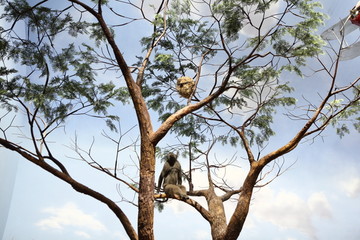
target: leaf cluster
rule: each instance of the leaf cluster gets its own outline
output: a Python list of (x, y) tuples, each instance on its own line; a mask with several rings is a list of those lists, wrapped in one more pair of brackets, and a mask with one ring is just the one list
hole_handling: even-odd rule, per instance
[[(360, 111), (360, 101), (358, 100), (350, 103), (350, 104), (343, 99), (335, 99), (328, 103), (325, 107), (326, 112), (320, 119), (321, 123), (326, 123), (330, 119), (329, 123), (332, 127), (336, 128), (336, 132), (341, 138), (350, 133), (350, 126), (349, 121), (351, 121), (353, 128), (360, 133), (360, 117), (358, 116)], [(354, 96), (359, 96), (359, 90), (358, 90), (360, 86), (355, 87), (353, 92)]]
[[(236, 56), (237, 51), (229, 52), (232, 56), (228, 59), (227, 63), (237, 67), (232, 69), (231, 78), (227, 85), (227, 92), (217, 97), (205, 111), (202, 121), (193, 116), (184, 118), (171, 130), (182, 136), (195, 135), (195, 138), (205, 141), (205, 135), (200, 132), (205, 130), (197, 124), (207, 122), (210, 126), (208, 119), (216, 119), (216, 115), (211, 111), (228, 111), (231, 115), (235, 112), (251, 113), (249, 119), (245, 119), (242, 124), (246, 129), (245, 133), (250, 140), (250, 144), (257, 144), (262, 146), (274, 133), (271, 127), (276, 109), (281, 106), (290, 106), (296, 103), (295, 99), (287, 96), (293, 89), (286, 83), (279, 83), (278, 79), (283, 71), (294, 71), (301, 76), (300, 66), (304, 65), (306, 58), (320, 54), (323, 41), (313, 33), (322, 22), (325, 16), (313, 10), (320, 4), (305, 0), (303, 1), (288, 1), (288, 14), (293, 14), (293, 18), (299, 18), (300, 21), (283, 19), (295, 24), (278, 24), (265, 36), (259, 36), (248, 39), (247, 46), (257, 52), (264, 50), (281, 59), (295, 59), (295, 63), (287, 61), (278, 65), (260, 66), (244, 63), (244, 55)], [(219, 48), (219, 34), (223, 34), (226, 39), (225, 43), (235, 42), (239, 38), (242, 27), (249, 17), (246, 9), (252, 8), (256, 14), (264, 14), (276, 1), (264, 1), (250, 0), (246, 1), (234, 0), (216, 2), (212, 8), (216, 18), (221, 20), (221, 27), (217, 29), (207, 22), (198, 21), (190, 17), (191, 8), (187, 1), (183, 3), (175, 1), (167, 19), (165, 28), (163, 16), (157, 16), (154, 22), (155, 27), (158, 31), (153, 35), (143, 39), (142, 43), (146, 48), (150, 47), (155, 37), (159, 35), (165, 30), (167, 34), (160, 40), (155, 56), (148, 68), (148, 80), (145, 86), (146, 92), (149, 97), (148, 106), (160, 114), (160, 121), (164, 121), (172, 113), (182, 107), (172, 95), (172, 90), (176, 79), (191, 70), (196, 74), (197, 67), (192, 60), (215, 46)], [(234, 144), (240, 139), (237, 135), (232, 136), (219, 134), (219, 139), (224, 142)], [(209, 55), (206, 60), (212, 61), (218, 50)]]
[[(69, 11), (70, 6), (60, 10), (52, 9), (42, 6), (31, 7), (25, 0), (3, 1), (4, 12), (0, 17), (11, 23), (12, 27), (7, 29), (1, 28), (0, 45), (1, 58), (4, 62), (11, 61), (20, 66), (26, 66), (26, 72), (10, 70), (5, 67), (1, 67), (1, 75), (7, 78), (0, 78), (0, 84), (2, 88), (0, 98), (1, 103), (11, 107), (17, 102), (25, 106), (27, 104), (34, 106), (34, 114), (40, 112), (48, 123), (63, 122), (69, 115), (80, 114), (94, 114), (105, 118), (108, 126), (114, 130), (113, 120), (117, 120), (118, 117), (108, 114), (108, 108), (112, 106), (115, 101), (127, 102), (129, 97), (127, 90), (117, 86), (111, 81), (99, 81), (97, 76), (99, 61), (99, 56), (91, 46), (85, 43), (79, 44), (53, 43), (59, 39), (63, 39), (65, 32), (72, 37), (77, 37), (81, 34), (88, 35), (88, 39), (92, 39), (97, 47), (105, 39), (98, 24), (81, 21), (75, 21)], [(28, 35), (24, 37), (16, 32), (15, 26), (19, 21), (23, 21), (27, 28)]]
[(297, 7), (297, 11), (302, 15), (302, 20), (292, 26), (287, 25), (277, 28), (275, 32), (271, 35), (270, 42), (276, 54), (289, 58), (295, 58), (295, 63), (300, 66), (305, 65), (306, 57), (313, 57), (322, 53), (322, 47), (326, 44), (315, 32), (319, 26), (323, 24), (326, 17), (326, 15), (315, 10), (316, 8), (320, 8), (321, 4), (317, 2), (313, 2), (309, 0), (305, 1), (295, 1), (293, 5)]
[[(147, 102), (150, 109), (157, 111), (160, 115), (159, 120), (163, 121), (172, 113), (183, 107), (176, 98), (168, 98), (174, 91), (177, 78), (184, 76), (195, 74), (198, 67), (193, 60), (196, 57), (200, 56), (209, 50), (215, 43), (215, 30), (209, 26), (207, 22), (199, 21), (191, 17), (190, 6), (190, 1), (173, 1), (170, 9), (166, 14), (166, 24), (164, 24), (164, 17), (158, 14), (153, 22), (155, 31), (151, 36), (142, 38), (141, 43), (145, 49), (150, 48), (159, 35), (165, 31), (167, 32), (159, 41), (155, 50), (155, 54), (148, 65), (143, 86), (143, 96), (149, 100)], [(140, 66), (143, 59), (139, 57), (139, 62), (135, 65)]]
[[(233, 90), (232, 93), (226, 93), (222, 95), (214, 101), (212, 107), (220, 109), (226, 109), (230, 114), (241, 113), (246, 113), (247, 117), (241, 122), (232, 123), (234, 126), (238, 126), (239, 129), (244, 129), (245, 133), (249, 140), (250, 145), (256, 144), (262, 146), (269, 138), (275, 134), (271, 127), (275, 113), (278, 107), (292, 106), (296, 103), (296, 99), (286, 95), (290, 94), (293, 90), (287, 83), (279, 83), (279, 78), (281, 71), (273, 68), (253, 67), (245, 65), (234, 72), (234, 78), (229, 84)], [(231, 136), (228, 134), (219, 136), (224, 145), (229, 143), (233, 145), (237, 144), (240, 138), (237, 135)], [(215, 114), (212, 118), (216, 118)]]

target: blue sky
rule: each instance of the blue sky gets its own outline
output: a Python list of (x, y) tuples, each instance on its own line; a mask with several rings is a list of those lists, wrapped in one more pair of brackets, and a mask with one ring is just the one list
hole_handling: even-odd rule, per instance
[[(255, 192), (249, 215), (240, 239), (255, 240), (336, 240), (340, 239), (353, 240), (360, 239), (360, 221), (358, 217), (360, 213), (360, 161), (359, 134), (354, 132), (341, 139), (335, 134), (333, 129), (329, 129), (313, 142), (305, 142), (285, 157), (287, 163), (295, 163), (291, 168), (269, 185)], [(84, 195), (75, 192), (71, 187), (14, 154), (0, 148), (0, 175), (2, 179), (0, 183), (0, 237), (3, 233), (3, 240), (56, 240), (71, 239), (75, 240), (98, 239), (128, 239), (120, 223), (106, 206)], [(67, 147), (74, 138), (74, 128), (85, 149), (92, 140), (92, 133), (87, 131), (97, 122), (70, 121), (65, 136), (62, 130), (53, 136), (59, 144), (58, 155), (63, 156), (66, 164), (79, 181), (85, 183), (119, 202), (136, 227), (136, 208), (124, 202), (117, 190), (116, 182), (90, 168), (83, 162), (72, 159), (74, 153)], [(155, 210), (155, 232), (157, 239), (210, 239), (210, 228), (198, 213), (184, 203), (170, 200), (165, 206), (165, 210), (160, 213)], [(356, 1), (340, 1), (322, 0), (324, 10), (330, 17), (324, 29), (330, 26), (345, 16)], [(293, 82), (307, 98), (316, 99), (317, 93), (314, 89), (321, 89), (327, 80), (320, 76), (319, 78), (300, 79)], [(297, 129), (290, 120), (279, 118), (274, 127), (277, 130), (288, 129), (280, 135), (276, 136), (267, 148), (269, 150), (284, 143)], [(107, 139), (99, 138), (94, 150), (95, 157), (111, 162), (114, 155), (114, 147)], [(340, 72), (344, 82), (359, 74), (359, 58), (342, 63)], [(245, 174), (246, 169), (230, 168), (227, 172), (228, 181), (232, 184), (239, 184), (237, 179)], [(134, 116), (130, 108), (120, 116), (127, 121), (122, 125), (124, 132), (134, 125)], [(205, 175), (195, 174), (196, 183), (199, 188), (206, 186)], [(216, 150), (216, 156), (232, 157), (228, 148), (224, 147)], [(132, 163), (137, 155), (133, 152), (128, 154), (128, 167), (136, 170)], [(228, 218), (235, 203), (230, 201), (225, 204)], [(136, 139), (136, 131), (130, 131), (128, 135), (131, 139)], [(125, 197), (128, 189), (122, 187), (121, 191)], [(16, 124), (22, 125), (22, 119), (18, 118)], [(183, 169), (187, 169), (187, 163), (183, 160)], [(5, 124), (10, 119), (5, 119), (0, 124)], [(166, 137), (163, 144), (172, 139)], [(203, 203), (203, 199), (196, 199)]]

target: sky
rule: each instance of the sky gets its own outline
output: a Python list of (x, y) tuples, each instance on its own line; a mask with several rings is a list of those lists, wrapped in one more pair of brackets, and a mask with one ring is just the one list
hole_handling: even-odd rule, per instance
[[(301, 143), (298, 148), (286, 156), (286, 163), (295, 163), (288, 170), (269, 185), (255, 191), (248, 218), (239, 239), (256, 240), (336, 240), (340, 239), (353, 240), (360, 240), (360, 162), (359, 133), (352, 132), (341, 139), (335, 134), (333, 129), (328, 129), (322, 136), (312, 141)], [(108, 208), (95, 200), (74, 191), (71, 187), (11, 152), (0, 147), (0, 236), (4, 240), (59, 240), (70, 239), (75, 240), (98, 239), (128, 239), (120, 223)], [(165, 204), (165, 208), (161, 213), (155, 210), (155, 224), (154, 228), (156, 239), (181, 239), (202, 240), (211, 239), (209, 226), (196, 211), (182, 202), (171, 200)], [(74, 153), (69, 149), (64, 153), (62, 147), (58, 154), (64, 155), (64, 160), (79, 181), (84, 182), (95, 189), (105, 193), (120, 204), (135, 226), (137, 210), (130, 204), (126, 204), (119, 193), (117, 183), (94, 170), (90, 170), (85, 163), (72, 159)], [(344, 17), (357, 1), (342, 1), (322, 0), (324, 10), (330, 17), (323, 29), (319, 29), (320, 32)], [(77, 132), (80, 142), (85, 146), (92, 141), (92, 135), (86, 130), (93, 127), (94, 122), (72, 121), (68, 129), (75, 129), (81, 124), (82, 129)], [(320, 78), (316, 80), (309, 78), (297, 83), (305, 96), (312, 96), (317, 94), (313, 89), (320, 88), (325, 80)], [(114, 157), (114, 146), (106, 139), (99, 139), (94, 150), (97, 158)], [(280, 146), (283, 140), (289, 138), (292, 131), (290, 121), (280, 120), (274, 125), (275, 131), (289, 127), (289, 131), (278, 137), (267, 147)], [(358, 73), (360, 58), (341, 63), (341, 73), (344, 79)], [(236, 185), (239, 174), (244, 175), (246, 169), (231, 168), (226, 171), (230, 184)], [(198, 173), (194, 178), (198, 187), (206, 186), (206, 178)], [(74, 134), (67, 130), (67, 136), (59, 141), (63, 145), (74, 139)], [(224, 147), (217, 149), (216, 156), (228, 156), (229, 150)], [(236, 202), (227, 202), (225, 206), (228, 218)], [(130, 111), (122, 114), (126, 120), (135, 117)], [(22, 119), (16, 119), (15, 124), (22, 125)], [(130, 131), (128, 135), (135, 139), (135, 132)], [(54, 140), (62, 136), (62, 132), (54, 136)], [(126, 195), (127, 190), (123, 187), (120, 192)], [(1, 124), (6, 124), (9, 119), (2, 119)], [(130, 120), (124, 131), (132, 126)], [(129, 161), (128, 167), (136, 169)], [(136, 155), (132, 153), (132, 160), (136, 159)], [(204, 199), (196, 198), (202, 204)], [(181, 162), (186, 170), (186, 162)]]

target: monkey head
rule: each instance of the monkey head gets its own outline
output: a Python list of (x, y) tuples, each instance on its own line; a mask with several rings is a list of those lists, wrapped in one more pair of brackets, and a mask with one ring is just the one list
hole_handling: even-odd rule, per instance
[(167, 162), (171, 165), (169, 166), (173, 166), (177, 160), (177, 155), (176, 155), (173, 153), (169, 153), (167, 157)]

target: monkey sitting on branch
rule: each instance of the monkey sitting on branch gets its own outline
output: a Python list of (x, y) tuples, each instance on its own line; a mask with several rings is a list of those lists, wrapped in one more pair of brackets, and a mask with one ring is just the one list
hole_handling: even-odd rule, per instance
[(180, 163), (177, 161), (177, 157), (175, 154), (171, 153), (169, 154), (168, 154), (166, 162), (165, 162), (161, 173), (159, 177), (158, 184), (158, 191), (160, 190), (161, 186), (161, 184), (163, 184), (163, 188), (165, 193), (166, 193), (167, 197), (180, 197), (182, 201), (190, 198), (187, 195), (185, 186), (181, 185), (182, 183), (182, 172)]

